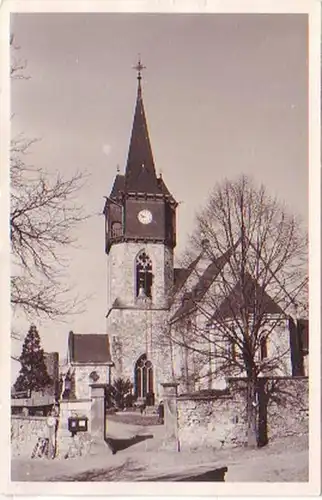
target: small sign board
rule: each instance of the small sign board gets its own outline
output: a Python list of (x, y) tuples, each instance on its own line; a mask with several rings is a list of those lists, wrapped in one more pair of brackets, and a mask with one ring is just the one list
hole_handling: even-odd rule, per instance
[(79, 417), (75, 416), (73, 417), (69, 417), (68, 420), (68, 428), (70, 432), (74, 435), (78, 432), (84, 432), (88, 430), (88, 418), (86, 417)]

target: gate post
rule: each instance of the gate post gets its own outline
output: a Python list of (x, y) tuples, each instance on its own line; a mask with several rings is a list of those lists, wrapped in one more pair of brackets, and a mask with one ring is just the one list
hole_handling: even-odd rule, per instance
[(91, 400), (92, 398), (91, 407), (91, 435), (99, 440), (105, 441), (106, 421), (106, 413), (105, 409), (106, 405), (106, 392), (107, 384), (102, 384), (96, 383), (90, 385), (91, 391)]
[(165, 436), (165, 447), (175, 448), (177, 452), (180, 451), (180, 446), (178, 432), (177, 405), (177, 388), (179, 384), (174, 382), (161, 383), (163, 390), (164, 414)]

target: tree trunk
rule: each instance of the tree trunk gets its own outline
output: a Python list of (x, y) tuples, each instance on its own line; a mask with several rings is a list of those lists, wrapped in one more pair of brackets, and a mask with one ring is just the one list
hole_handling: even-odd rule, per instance
[(256, 380), (251, 378), (247, 380), (247, 446), (253, 448), (258, 446), (257, 433), (257, 399)]
[(266, 389), (266, 379), (258, 379), (258, 404), (259, 402), (258, 409), (258, 446), (261, 447), (265, 446), (268, 442), (268, 432), (267, 419), (268, 403), (268, 399)]
[(189, 392), (190, 390), (189, 370), (188, 358), (189, 352), (188, 353), (188, 349), (185, 345), (184, 350), (184, 359), (185, 377), (185, 381), (186, 391)]

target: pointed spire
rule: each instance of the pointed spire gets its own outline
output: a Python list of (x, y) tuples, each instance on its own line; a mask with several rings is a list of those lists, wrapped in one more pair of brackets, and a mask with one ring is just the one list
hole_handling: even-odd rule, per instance
[(139, 56), (137, 65), (133, 67), (137, 72), (138, 86), (136, 104), (129, 150), (125, 175), (125, 188), (127, 192), (137, 192), (151, 194), (160, 193), (158, 182), (156, 174), (151, 146), (148, 131), (143, 102), (141, 82), (142, 78), (142, 70), (146, 69), (142, 64)]

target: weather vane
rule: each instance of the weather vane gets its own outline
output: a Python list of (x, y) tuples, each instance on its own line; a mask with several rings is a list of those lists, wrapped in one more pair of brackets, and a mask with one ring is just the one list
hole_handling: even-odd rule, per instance
[(141, 74), (142, 70), (146, 69), (146, 66), (142, 65), (141, 61), (141, 57), (139, 53), (138, 59), (138, 63), (132, 68), (135, 69), (137, 71), (138, 75), (137, 77), (139, 81), (140, 81), (142, 77)]

